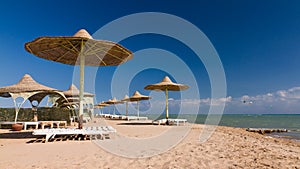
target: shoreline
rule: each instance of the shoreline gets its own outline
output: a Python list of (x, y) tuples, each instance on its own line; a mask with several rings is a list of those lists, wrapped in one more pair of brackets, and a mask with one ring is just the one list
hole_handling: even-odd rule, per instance
[[(184, 139), (169, 150), (158, 155), (145, 158), (127, 158), (112, 154), (102, 149), (91, 141), (59, 141), (44, 143), (36, 143), (28, 144), (26, 142), (34, 138), (3, 138), (3, 132), (10, 132), (1, 129), (0, 136), (0, 168), (14, 168), (18, 167), (27, 168), (114, 168), (199, 168), (295, 168), (300, 166), (300, 143), (297, 142), (267, 137), (256, 133), (247, 132), (242, 128), (237, 128), (222, 126), (217, 126), (215, 131), (209, 139), (203, 143), (199, 143), (199, 135), (203, 130), (204, 125), (196, 124), (189, 124), (191, 129)], [(141, 125), (119, 125), (123, 121), (105, 120), (105, 123), (112, 126), (117, 129), (117, 133), (136, 138), (146, 138), (155, 136), (175, 126)], [(109, 142), (111, 140), (104, 140)]]
[[(284, 132), (275, 132), (263, 134), (260, 134), (264, 136), (269, 136), (273, 138), (275, 138), (287, 140), (291, 140), (296, 142), (300, 142), (300, 129), (290, 128), (281, 128), (287, 130), (286, 134), (281, 134)], [(244, 127), (225, 125), (221, 125), (219, 122), (219, 124), (215, 126), (219, 126), (229, 127), (236, 128), (241, 128), (245, 130), (245, 132), (247, 128), (259, 129), (260, 128), (277, 129), (276, 127), (269, 127), (271, 128), (265, 127)], [(262, 114), (263, 115), (277, 115), (275, 116), (295, 115), (300, 117), (300, 114)], [(197, 124), (202, 125), (206, 125), (208, 124), (200, 123), (196, 123), (196, 121), (192, 122), (190, 122), (188, 121), (189, 124)], [(127, 121), (115, 119), (111, 120), (109, 119), (105, 119), (111, 121), (116, 121), (125, 122)], [(236, 116), (242, 115), (249, 116), (246, 114), (224, 114), (227, 115), (238, 115)], [(254, 114), (252, 115), (257, 116), (261, 116), (261, 114)], [(291, 135), (288, 133), (296, 133), (296, 135), (291, 134)], [(176, 114), (172, 114), (170, 115), (174, 115)], [(149, 119), (152, 120), (154, 119)], [(204, 116), (206, 116), (205, 114)]]

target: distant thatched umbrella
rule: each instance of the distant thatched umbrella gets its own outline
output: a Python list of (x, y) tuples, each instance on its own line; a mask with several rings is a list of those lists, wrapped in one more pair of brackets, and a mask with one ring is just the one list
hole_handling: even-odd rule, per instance
[(94, 104), (94, 108), (96, 108), (100, 109), (100, 113), (102, 114), (104, 113), (101, 113), (102, 108), (108, 106), (109, 106), (109, 104), (102, 102), (100, 103), (99, 103), (95, 105)]
[(115, 104), (117, 104), (124, 103), (120, 100), (117, 100), (114, 96), (114, 98), (109, 100), (105, 102), (104, 103), (112, 105), (114, 105), (114, 108), (113, 113), (115, 116)]
[(137, 91), (135, 91), (133, 95), (128, 99), (131, 101), (136, 101), (137, 103), (137, 114), (139, 117), (139, 101), (143, 100), (147, 100), (151, 99), (151, 97), (144, 95), (141, 94)]
[[(80, 93), (76, 86), (73, 84), (71, 85), (70, 85), (69, 89), (65, 91), (63, 91), (63, 93), (65, 97), (61, 97), (55, 100), (55, 101), (60, 108), (62, 104), (68, 102), (78, 102), (80, 101), (79, 97), (79, 93)], [(89, 98), (93, 98), (94, 94), (89, 93), (85, 92), (84, 94), (84, 98), (91, 97)]]
[[(10, 86), (0, 88), (0, 96), (3, 97), (12, 97), (13, 99), (16, 111), (15, 122), (17, 121), (18, 111), (19, 113), (20, 108), (28, 98), (32, 105), (33, 100), (38, 102), (38, 105), (44, 97), (50, 94), (58, 94), (64, 97), (64, 95), (59, 90), (42, 85), (35, 81), (30, 75), (26, 74), (25, 74), (18, 83), (15, 84)], [(19, 104), (21, 105), (17, 105), (16, 100), (17, 97), (22, 97), (23, 99), (22, 103)]]
[(189, 86), (183, 84), (179, 84), (172, 82), (168, 76), (165, 76), (163, 80), (159, 83), (154, 84), (146, 86), (144, 89), (149, 90), (154, 90), (165, 91), (166, 99), (166, 118), (167, 120), (169, 116), (168, 109), (168, 91), (176, 91), (185, 90), (189, 88)]
[(83, 127), (82, 126), (83, 105), (84, 79), (84, 66), (115, 66), (123, 63), (132, 58), (132, 52), (127, 49), (119, 44), (113, 42), (101, 40), (94, 40), (90, 34), (85, 30), (81, 29), (73, 36), (47, 37), (42, 37), (38, 38), (31, 42), (25, 43), (25, 49), (29, 52), (39, 57), (49, 60), (66, 64), (73, 65), (80, 65), (80, 100), (79, 109), (80, 121), (79, 128)]
[(102, 102), (100, 103), (99, 103), (95, 105), (94, 104), (94, 108), (101, 108), (109, 105), (109, 104)]
[[(63, 94), (68, 98), (69, 97), (78, 97), (80, 96), (80, 92), (77, 87), (73, 84), (71, 84), (68, 90), (64, 91), (63, 90)], [(95, 95), (90, 93), (85, 92), (84, 93), (84, 97), (92, 97)]]

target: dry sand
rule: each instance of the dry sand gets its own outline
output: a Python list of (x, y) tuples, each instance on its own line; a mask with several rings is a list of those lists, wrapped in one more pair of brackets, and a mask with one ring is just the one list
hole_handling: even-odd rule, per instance
[[(0, 169), (23, 168), (84, 168), (88, 169), (93, 168), (123, 168), (167, 168), (234, 168), (300, 168), (300, 142), (270, 138), (259, 134), (246, 132), (245, 129), (232, 128), (228, 127), (219, 127), (207, 141), (203, 143), (199, 143), (199, 135), (203, 128), (203, 125), (199, 125), (193, 124), (190, 131), (184, 140), (168, 151), (156, 156), (144, 158), (127, 158), (118, 156), (105, 151), (91, 141), (59, 141), (44, 143), (28, 143), (26, 142), (36, 139), (31, 136), (30, 132), (24, 132), (17, 134), (14, 132), (2, 129), (0, 135)], [(109, 124), (116, 128), (119, 135), (138, 138), (143, 138), (154, 137), (159, 134), (169, 130), (171, 126), (135, 125), (118, 125), (124, 121), (108, 121)]]

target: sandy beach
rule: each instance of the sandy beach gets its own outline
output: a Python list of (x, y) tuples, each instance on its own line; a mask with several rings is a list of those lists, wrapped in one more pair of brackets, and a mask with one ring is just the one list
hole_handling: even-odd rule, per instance
[[(300, 168), (300, 143), (288, 140), (283, 140), (245, 131), (245, 129), (225, 127), (218, 127), (211, 137), (204, 143), (199, 143), (199, 135), (204, 126), (199, 124), (189, 124), (191, 129), (187, 136), (178, 144), (170, 150), (159, 155), (145, 158), (127, 158), (112, 154), (104, 150), (89, 140), (85, 141), (57, 141), (45, 143), (26, 143), (36, 138), (31, 136), (30, 132), (23, 132), (15, 136), (13, 131), (1, 129), (0, 140), (0, 168), (6, 169), (17, 168), (84, 168), (88, 169), (93, 168), (108, 168), (112, 169), (125, 168), (161, 168), (165, 169), (170, 168), (281, 168)], [(142, 138), (154, 137), (162, 133), (175, 126), (141, 125), (119, 125), (125, 121), (107, 121), (107, 123), (117, 129), (117, 135), (121, 135), (129, 137)], [(111, 138), (112, 140), (117, 138)]]

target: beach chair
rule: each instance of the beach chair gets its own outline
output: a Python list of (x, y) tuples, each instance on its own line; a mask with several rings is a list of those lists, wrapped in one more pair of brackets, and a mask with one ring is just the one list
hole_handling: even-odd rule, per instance
[(121, 119), (123, 120), (127, 120), (128, 118), (129, 117), (125, 115), (121, 115)]
[[(27, 130), (27, 126), (31, 126), (30, 125), (35, 127), (35, 129), (38, 129), (39, 122), (23, 121), (25, 122), (16, 122), (22, 124), (23, 124), (24, 128), (24, 130)], [(10, 125), (15, 124), (15, 122), (11, 122), (5, 121), (4, 122), (0, 122), (0, 127), (1, 129), (1, 125)]]
[(185, 125), (187, 121), (186, 119), (169, 119), (169, 124), (171, 125), (175, 125), (179, 126), (180, 125)]
[(110, 118), (111, 116), (111, 114), (103, 114), (104, 116), (104, 118)]
[(148, 117), (138, 117), (137, 120), (148, 120)]
[(128, 121), (133, 120), (148, 120), (148, 117), (134, 116), (127, 116), (127, 119)]
[(27, 126), (32, 125), (36, 128), (34, 129), (38, 129), (39, 122), (23, 122), (24, 128), (24, 130), (27, 130)]
[[(168, 119), (169, 123), (169, 125), (177, 125), (177, 126), (181, 125), (185, 125), (187, 123), (187, 119)], [(161, 124), (165, 125), (167, 121), (167, 119), (162, 119), (158, 120), (152, 122), (154, 123), (158, 123), (158, 125), (162, 125)]]
[(137, 116), (127, 116), (127, 119), (128, 121), (133, 120), (137, 120)]
[(101, 140), (102, 139), (109, 137), (110, 132), (111, 133), (115, 133), (116, 131), (113, 127), (109, 126), (99, 126), (95, 127), (86, 127), (82, 129), (67, 128), (55, 129), (54, 128), (48, 129), (35, 130), (33, 131), (33, 135), (44, 135), (46, 136), (45, 141), (47, 142), (51, 139), (58, 135), (70, 135), (68, 136), (75, 135), (84, 135), (93, 137), (97, 138), (97, 136), (99, 136)]
[(121, 119), (121, 115), (112, 115), (108, 118), (113, 119)]

